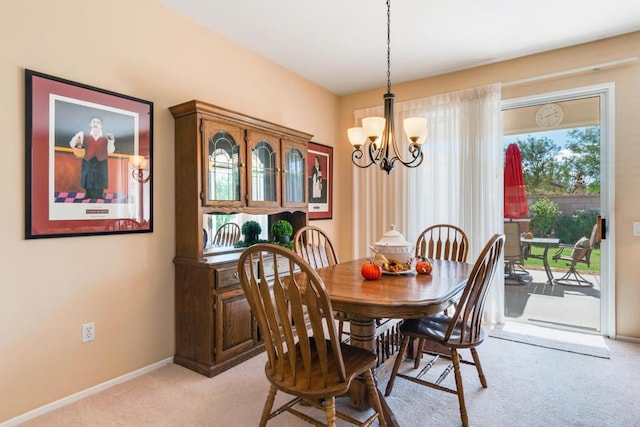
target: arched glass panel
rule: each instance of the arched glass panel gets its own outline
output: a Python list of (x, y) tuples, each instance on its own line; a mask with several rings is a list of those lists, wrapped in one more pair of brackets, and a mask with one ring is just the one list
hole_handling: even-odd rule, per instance
[(207, 189), (208, 199), (220, 201), (235, 201), (240, 200), (240, 186), (238, 161), (239, 147), (232, 136), (228, 133), (224, 131), (218, 131), (209, 141), (208, 165), (209, 175), (209, 188)]
[(276, 154), (270, 144), (264, 141), (259, 141), (252, 151), (252, 200), (259, 201), (276, 201)]
[(285, 181), (286, 185), (285, 192), (285, 198), (287, 202), (305, 202), (304, 192), (305, 184), (304, 180), (305, 170), (305, 162), (302, 153), (296, 149), (290, 149), (285, 155)]

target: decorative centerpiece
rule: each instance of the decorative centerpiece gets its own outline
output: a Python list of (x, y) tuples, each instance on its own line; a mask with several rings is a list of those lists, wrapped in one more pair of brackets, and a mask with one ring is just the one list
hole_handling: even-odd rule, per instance
[(239, 248), (248, 247), (260, 243), (273, 243), (287, 248), (293, 250), (293, 244), (290, 238), (293, 233), (293, 228), (290, 222), (283, 220), (276, 221), (271, 228), (271, 232), (272, 236), (270, 240), (259, 239), (262, 229), (261, 225), (256, 221), (251, 220), (244, 223), (241, 228), (241, 231), (244, 237), (244, 240), (240, 240), (234, 244), (234, 247)]
[(391, 229), (383, 234), (383, 237), (375, 243), (375, 252), (383, 255), (390, 260), (397, 260), (404, 262), (413, 256), (411, 243), (405, 240), (402, 234), (395, 230), (395, 225), (391, 225)]
[(251, 220), (246, 222), (242, 225), (241, 231), (244, 236), (244, 241), (250, 245), (258, 242), (258, 238), (262, 231), (260, 224), (256, 221)]
[(286, 220), (278, 220), (272, 225), (271, 229), (272, 237), (273, 241), (277, 242), (281, 244), (286, 244), (290, 242), (290, 239), (293, 233), (293, 228), (290, 222)]

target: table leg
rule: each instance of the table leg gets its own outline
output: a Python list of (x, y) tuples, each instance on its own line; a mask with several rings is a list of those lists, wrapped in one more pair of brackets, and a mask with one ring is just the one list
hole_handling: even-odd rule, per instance
[[(350, 342), (353, 346), (366, 349), (371, 351), (375, 351), (376, 341), (376, 324), (375, 319), (365, 318), (352, 318), (349, 320), (350, 336)], [(350, 403), (355, 407), (361, 409), (366, 409), (370, 407), (367, 396), (366, 389), (363, 379), (359, 378), (352, 382), (350, 390)], [(383, 413), (387, 426), (399, 426), (391, 409), (388, 405), (382, 393), (378, 389), (378, 393), (381, 403)], [(374, 373), (374, 379), (377, 385), (377, 380)]]
[(554, 285), (553, 276), (548, 260), (547, 255), (548, 253), (549, 245), (545, 245), (544, 247), (543, 258), (543, 264), (548, 280), (547, 284)]

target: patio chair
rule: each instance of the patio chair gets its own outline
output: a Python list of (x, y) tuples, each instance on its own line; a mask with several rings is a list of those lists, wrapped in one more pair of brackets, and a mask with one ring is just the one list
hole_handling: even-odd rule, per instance
[[(577, 286), (593, 286), (593, 283), (584, 278), (576, 269), (577, 263), (586, 264), (588, 268), (591, 262), (590, 259), (592, 251), (596, 243), (596, 239), (598, 230), (598, 224), (595, 224), (592, 230), (590, 238), (582, 237), (573, 245), (560, 244), (557, 252), (551, 257), (555, 261), (566, 261), (569, 269), (561, 278), (554, 279), (554, 283), (559, 284)], [(567, 252), (571, 250), (570, 254)]]
[(525, 248), (520, 240), (521, 233), (520, 228), (520, 222), (504, 221), (504, 233), (506, 237), (504, 251), (505, 273), (505, 280), (522, 284), (530, 283), (533, 280), (531, 274), (524, 268), (525, 252)]

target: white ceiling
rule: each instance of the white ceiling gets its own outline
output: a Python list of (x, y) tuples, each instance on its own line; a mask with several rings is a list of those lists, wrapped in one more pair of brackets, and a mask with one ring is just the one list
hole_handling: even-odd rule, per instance
[[(393, 84), (514, 58), (640, 30), (640, 0), (438, 0), (394, 0), (391, 4), (391, 80)], [(339, 95), (385, 86), (387, 81), (386, 1), (381, 0), (155, 0), (169, 8)]]

